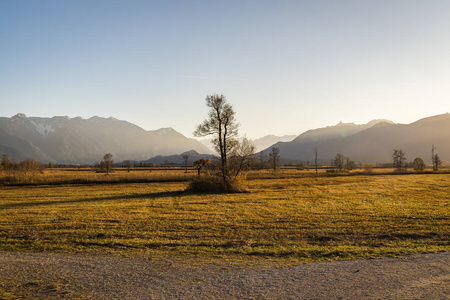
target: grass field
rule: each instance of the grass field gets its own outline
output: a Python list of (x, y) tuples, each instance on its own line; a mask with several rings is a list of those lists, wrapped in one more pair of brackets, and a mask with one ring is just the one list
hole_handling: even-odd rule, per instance
[(0, 186), (0, 250), (25, 251), (102, 252), (174, 254), (246, 258), (257, 257), (271, 258), (280, 257), (302, 261), (389, 256), (450, 250), (450, 174), (437, 174), (317, 177), (293, 177), (280, 174), (280, 178), (254, 179), (248, 181), (248, 192), (236, 194), (193, 194), (184, 192), (187, 182), (116, 183), (105, 183), (19, 186)]
[[(133, 169), (129, 172), (124, 168), (117, 168), (107, 176), (103, 173), (97, 173), (93, 168), (57, 168), (43, 169), (42, 172), (34, 172), (28, 175), (20, 172), (12, 172), (10, 173), (0, 170), (0, 185), (35, 185), (39, 184), (46, 185), (75, 184), (98, 183), (138, 183), (161, 182), (185, 182), (197, 177), (197, 172), (191, 168), (186, 173), (184, 168), (156, 168), (145, 168)], [(299, 170), (295, 167), (282, 167), (276, 174), (271, 170), (253, 170), (246, 172), (247, 179), (274, 179), (293, 178), (316, 177), (316, 173), (314, 168)], [(371, 168), (369, 173), (364, 169), (357, 169), (353, 170), (348, 173), (329, 173), (330, 169), (325, 167), (318, 169), (318, 177), (326, 176), (331, 177), (335, 176), (360, 175), (389, 175), (395, 173), (393, 168)], [(440, 174), (450, 174), (450, 168), (441, 168)], [(418, 173), (411, 169), (405, 174), (416, 174)], [(425, 170), (430, 174), (436, 174), (430, 170)]]

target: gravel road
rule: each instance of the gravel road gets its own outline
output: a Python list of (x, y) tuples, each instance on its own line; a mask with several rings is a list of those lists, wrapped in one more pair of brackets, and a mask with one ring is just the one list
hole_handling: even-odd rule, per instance
[(5, 298), (17, 296), (28, 298), (156, 299), (450, 299), (450, 252), (435, 254), (424, 254), (395, 258), (313, 263), (287, 266), (269, 262), (246, 265), (232, 264), (215, 260), (204, 261), (191, 258), (176, 258), (122, 257), (111, 255), (72, 255), (53, 253), (26, 253), (0, 252), (0, 290)]

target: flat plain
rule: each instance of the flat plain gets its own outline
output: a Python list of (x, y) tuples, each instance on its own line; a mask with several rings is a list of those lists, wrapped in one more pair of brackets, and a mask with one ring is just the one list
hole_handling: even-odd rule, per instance
[[(247, 192), (224, 194), (195, 194), (186, 191), (188, 179), (197, 175), (179, 170), (117, 172), (107, 176), (86, 170), (48, 170), (34, 178), (32, 184), (0, 185), (0, 299), (32, 298), (36, 299), (183, 298), (318, 298), (413, 299), (417, 298), (440, 299), (449, 293), (448, 253), (450, 246), (450, 174), (369, 174), (351, 174), (347, 176), (329, 176), (322, 170), (317, 178), (312, 172), (287, 169), (275, 175), (269, 172), (248, 173)], [(365, 260), (384, 257), (400, 257), (399, 260)], [(409, 256), (416, 253), (438, 253), (431, 256)]]
[[(188, 182), (180, 179), (183, 174), (180, 170), (162, 174), (153, 171), (151, 182), (128, 183), (124, 180), (76, 184), (61, 184), (61, 177), (57, 179), (58, 184), (38, 184), (0, 187), (0, 250), (17, 251), (55, 251), (71, 253), (92, 252), (117, 253), (152, 253), (220, 257), (246, 260), (256, 258), (279, 258), (300, 261), (365, 258), (445, 251), (450, 250), (450, 174), (369, 175), (335, 176), (294, 176), (295, 171), (287, 171), (276, 176), (255, 176), (249, 181), (246, 193), (224, 194), (194, 194), (185, 191)], [(121, 177), (143, 176), (134, 173), (119, 172)], [(157, 176), (166, 179), (161, 182), (154, 181)], [(94, 174), (100, 179), (113, 177)], [(52, 170), (44, 176), (55, 176)], [(177, 179), (171, 182), (170, 175)]]

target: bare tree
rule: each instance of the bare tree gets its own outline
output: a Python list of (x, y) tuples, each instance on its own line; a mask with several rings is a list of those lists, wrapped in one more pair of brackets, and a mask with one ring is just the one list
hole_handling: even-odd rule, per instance
[(423, 171), (425, 168), (425, 164), (423, 160), (424, 159), (422, 159), (418, 157), (416, 158), (415, 158), (413, 162), (413, 166), (414, 170), (419, 171)]
[(197, 168), (198, 174), (199, 177), (201, 173), (201, 169), (206, 165), (212, 162), (211, 161), (210, 159), (201, 158), (201, 159), (194, 161), (193, 165), (196, 170)]
[(405, 162), (406, 160), (405, 153), (401, 150), (394, 149), (394, 152), (392, 156), (393, 160), (394, 167), (399, 171), (403, 170), (405, 167)]
[(334, 163), (334, 165), (340, 173), (341, 170), (342, 171), (345, 164), (345, 156), (343, 154), (339, 153), (335, 156)]
[(106, 171), (106, 175), (109, 175), (109, 173), (112, 169), (113, 163), (112, 156), (114, 156), (110, 153), (108, 153), (104, 155), (102, 163)]
[(27, 182), (28, 181), (30, 180), (39, 173), (42, 173), (42, 168), (39, 164), (38, 162), (33, 159), (27, 159), (23, 161), (18, 165), (18, 170)]
[(432, 159), (433, 171), (438, 171), (439, 167), (442, 163), (442, 162), (439, 157), (439, 156), (435, 151), (436, 148), (432, 144)]
[(10, 169), (12, 164), (7, 154), (3, 154), (2, 157), (1, 164), (3, 168), (3, 170), (8, 170)]
[(265, 163), (264, 154), (262, 150), (259, 155), (259, 169), (265, 169), (266, 161)]
[(182, 156), (183, 160), (184, 160), (185, 168), (185, 173), (187, 173), (188, 163), (188, 162), (190, 155), (186, 154)]
[(129, 160), (128, 160), (124, 163), (126, 163), (127, 172), (130, 172), (131, 166), (132, 166), (132, 162)]
[(275, 147), (274, 146), (271, 150), (271, 151), (269, 154), (271, 164), (274, 172), (276, 172), (278, 167), (280, 158), (279, 154), (280, 152), (279, 148)]
[(255, 147), (251, 140), (250, 140), (245, 137), (236, 145), (232, 154), (232, 167), (234, 176), (238, 176), (243, 169), (248, 168), (255, 150)]
[(356, 168), (356, 163), (353, 161), (348, 158), (350, 157), (346, 157), (346, 169), (350, 171)]
[(442, 162), (438, 154), (435, 154), (435, 162), (436, 170), (437, 172), (439, 168), (442, 164)]
[(200, 137), (209, 135), (213, 135), (214, 137), (212, 141), (216, 150), (220, 154), (221, 172), (222, 178), (225, 184), (229, 182), (229, 175), (227, 157), (234, 149), (238, 142), (237, 138), (238, 132), (238, 124), (235, 119), (235, 113), (232, 106), (227, 102), (225, 96), (215, 94), (206, 96), (206, 104), (210, 109), (207, 119), (202, 124), (198, 125), (194, 133), (195, 136)]
[(316, 177), (318, 174), (318, 150), (317, 145), (314, 149), (314, 155), (315, 165)]
[(435, 164), (435, 148), (433, 143), (432, 148), (432, 155), (431, 157), (432, 161), (433, 171), (436, 171)]

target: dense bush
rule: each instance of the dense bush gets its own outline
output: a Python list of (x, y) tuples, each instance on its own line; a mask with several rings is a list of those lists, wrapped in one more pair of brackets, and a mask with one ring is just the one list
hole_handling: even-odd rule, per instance
[(190, 182), (187, 190), (192, 192), (215, 193), (232, 193), (245, 192), (246, 188), (245, 184), (246, 180), (245, 176), (240, 176), (228, 178), (228, 180), (224, 181), (220, 174), (207, 174), (209, 175), (199, 176)]

